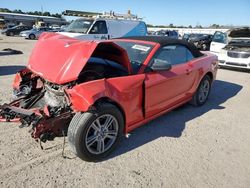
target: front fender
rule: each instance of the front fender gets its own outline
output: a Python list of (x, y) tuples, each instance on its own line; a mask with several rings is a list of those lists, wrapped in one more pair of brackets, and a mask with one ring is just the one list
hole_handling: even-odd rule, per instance
[(77, 85), (71, 89), (67, 89), (66, 92), (70, 100), (71, 104), (71, 108), (76, 112), (84, 112), (88, 111), (93, 104), (99, 99), (105, 97), (110, 99), (115, 102), (119, 104), (123, 110), (125, 114), (126, 122), (127, 126), (128, 126), (136, 122), (140, 121), (144, 118), (142, 109), (144, 92), (143, 89), (143, 82), (145, 78), (145, 74), (139, 74), (141, 75), (136, 75), (121, 77), (97, 80), (84, 83)]

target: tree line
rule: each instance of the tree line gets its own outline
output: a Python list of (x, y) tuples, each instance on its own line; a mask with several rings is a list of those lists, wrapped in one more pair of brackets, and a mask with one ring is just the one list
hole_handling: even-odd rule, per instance
[(14, 13), (25, 14), (33, 15), (44, 16), (50, 16), (58, 18), (62, 18), (62, 14), (58, 14), (58, 13), (53, 14), (49, 12), (45, 11), (46, 12), (36, 11), (32, 11), (24, 12), (21, 10), (20, 9), (10, 10), (6, 8), (0, 8), (0, 12)]

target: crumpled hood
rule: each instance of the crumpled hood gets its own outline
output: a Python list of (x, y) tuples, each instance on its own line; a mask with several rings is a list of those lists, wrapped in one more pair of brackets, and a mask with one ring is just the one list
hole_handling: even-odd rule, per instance
[(55, 33), (43, 33), (36, 44), (34, 48), (30, 57), (29, 62), (27, 66), (31, 71), (37, 74), (43, 78), (49, 81), (54, 83), (61, 84), (76, 80), (83, 67), (84, 67), (90, 57), (98, 44), (98, 42), (94, 41), (82, 41)]

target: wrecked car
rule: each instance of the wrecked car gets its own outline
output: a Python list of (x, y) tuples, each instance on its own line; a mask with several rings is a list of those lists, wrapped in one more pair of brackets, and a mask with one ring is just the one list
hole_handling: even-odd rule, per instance
[(31, 136), (38, 141), (45, 142), (54, 138), (67, 135), (69, 144), (76, 155), (85, 161), (100, 161), (109, 155), (115, 148), (123, 135), (127, 134), (136, 128), (157, 117), (185, 103), (190, 102), (197, 106), (203, 105), (208, 98), (212, 82), (216, 78), (217, 68), (217, 57), (207, 52), (202, 53), (190, 43), (180, 40), (153, 36), (121, 38), (104, 41), (83, 41), (53, 33), (46, 33), (39, 38), (29, 60), (27, 67), (16, 74), (13, 84), (13, 94), (15, 99), (11, 103), (1, 105), (0, 112), (1, 121), (21, 121), (20, 127), (30, 127)]
[(230, 31), (228, 35), (228, 39), (229, 41), (227, 45), (223, 48), (221, 50), (218, 56), (219, 61), (219, 65), (223, 67), (229, 67), (238, 68), (249, 69), (250, 71), (250, 29), (248, 28), (238, 28)]
[(212, 39), (213, 36), (209, 34), (193, 33), (191, 34), (184, 34), (183, 39), (188, 41), (192, 43), (200, 50), (209, 50)]

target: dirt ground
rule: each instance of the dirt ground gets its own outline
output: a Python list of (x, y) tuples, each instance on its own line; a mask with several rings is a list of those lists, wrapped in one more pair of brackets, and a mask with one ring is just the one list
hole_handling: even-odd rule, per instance
[[(230, 70), (220, 69), (209, 99), (203, 107), (197, 108), (190, 105), (186, 105), (159, 118), (132, 132), (129, 138), (124, 138), (119, 147), (111, 157), (105, 161), (98, 163), (87, 163), (74, 156), (66, 142), (65, 159), (61, 156), (63, 139), (58, 137), (55, 141), (44, 144), (45, 149), (41, 150), (38, 144), (31, 138), (27, 128), (19, 129), (17, 123), (0, 123), (0, 187), (109, 187), (216, 187), (250, 187), (250, 73)], [(27, 40), (17, 37), (5, 37), (0, 35), (0, 49), (11, 48), (24, 51), (22, 55), (0, 55), (0, 104), (9, 101), (12, 92), (11, 85), (15, 72), (25, 66), (32, 49), (36, 41)]]

